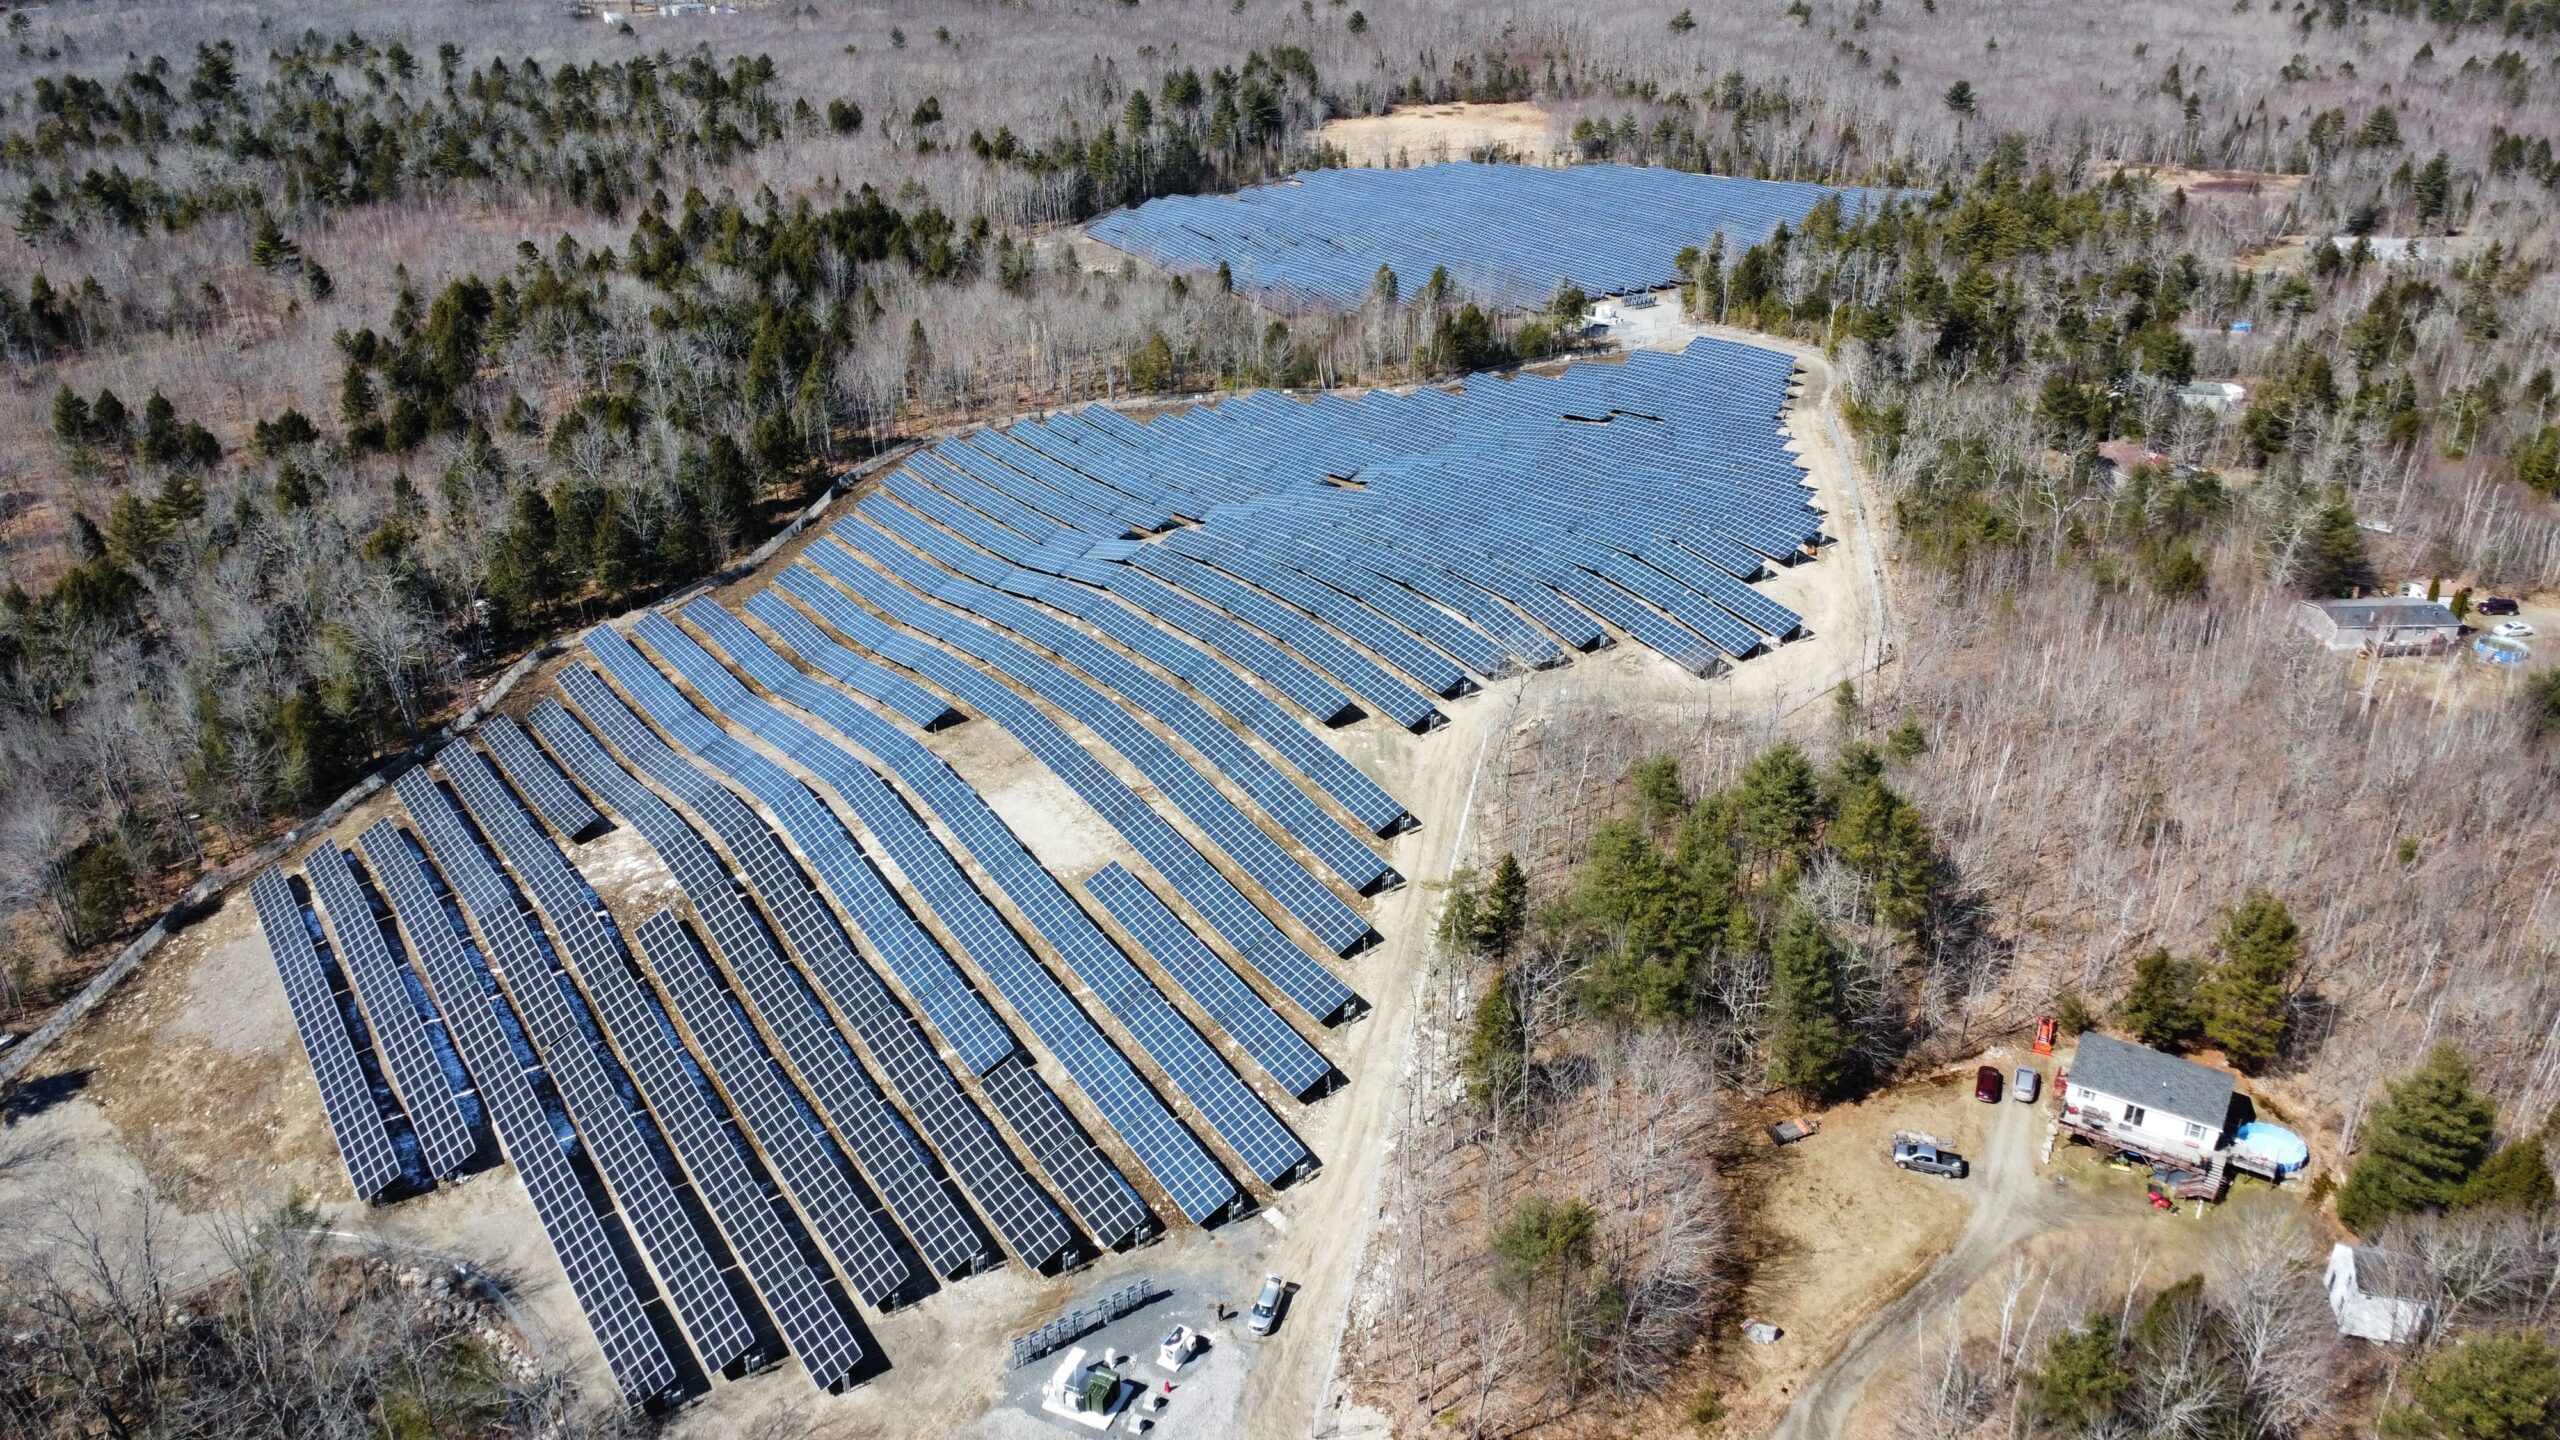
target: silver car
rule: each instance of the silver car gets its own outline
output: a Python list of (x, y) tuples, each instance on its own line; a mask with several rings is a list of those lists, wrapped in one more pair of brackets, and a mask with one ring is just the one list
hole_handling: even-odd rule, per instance
[(1254, 1333), (1267, 1335), (1273, 1329), (1286, 1288), (1283, 1278), (1275, 1273), (1268, 1276), (1248, 1314), (1248, 1326)]
[(2034, 1104), (2040, 1092), (2041, 1072), (2031, 1066), (2021, 1065), (2015, 1069), (2012, 1091), (2014, 1100), (2020, 1103)]

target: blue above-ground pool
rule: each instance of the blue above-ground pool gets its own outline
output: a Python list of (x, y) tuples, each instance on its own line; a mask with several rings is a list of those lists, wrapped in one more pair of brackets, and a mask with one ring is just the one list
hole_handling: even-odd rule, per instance
[(2271, 1163), (2280, 1173), (2291, 1174), (2301, 1169), (2309, 1159), (2307, 1142), (2299, 1135), (2284, 1127), (2265, 1122), (2252, 1122), (2241, 1126), (2234, 1136), (2234, 1148)]

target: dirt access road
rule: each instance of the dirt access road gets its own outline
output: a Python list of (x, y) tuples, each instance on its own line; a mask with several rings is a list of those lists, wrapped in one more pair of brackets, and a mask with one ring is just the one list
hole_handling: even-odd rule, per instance
[(2042, 1108), (2004, 1100), (1987, 1120), (1968, 1180), (1956, 1183), (1969, 1193), (1974, 1209), (1948, 1253), (1849, 1337), (1836, 1355), (1805, 1383), (1772, 1435), (1772, 1440), (1833, 1440), (1849, 1433), (1849, 1421), (1873, 1381), (1918, 1339), (1923, 1324), (1957, 1304), (1990, 1267), (2016, 1243), (2036, 1233), (2083, 1218), (2097, 1198), (2077, 1190), (2060, 1190), (2050, 1184), (2038, 1159), (2049, 1120)]

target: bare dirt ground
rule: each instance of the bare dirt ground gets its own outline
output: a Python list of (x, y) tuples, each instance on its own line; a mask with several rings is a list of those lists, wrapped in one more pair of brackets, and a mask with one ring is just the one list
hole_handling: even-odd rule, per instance
[(2112, 160), (2093, 161), (2090, 166), (2091, 181), (2101, 183), (2118, 173), (2129, 172), (2150, 180), (2160, 191), (2183, 190), (2192, 198), (2232, 195), (2267, 196), (2280, 200), (2292, 195), (2307, 181), (2307, 175), (2287, 172), (2195, 168), (2182, 166), (2144, 164)]
[(1401, 107), (1379, 116), (1342, 117), (1329, 121), (1316, 132), (1315, 143), (1338, 148), (1352, 166), (1407, 166), (1467, 159), (1472, 154), (1498, 147), (1512, 159), (1528, 163), (1551, 163), (1562, 151), (1561, 127), (1542, 106), (1528, 103), (1458, 103)]
[[(1878, 1282), (1853, 1333), (1814, 1355), (1821, 1367), (1807, 1378), (1787, 1381), (1793, 1397), (1774, 1428), (1737, 1410), (1732, 1434), (1769, 1434), (1773, 1440), (1826, 1440), (1891, 1434), (1886, 1402), (1903, 1379), (1947, 1345), (1996, 1326), (2001, 1290), (2021, 1274), (2059, 1276), (2077, 1293), (2121, 1292), (2129, 1283), (2166, 1284), (2195, 1271), (2211, 1236), (2253, 1205), (2300, 1206), (2310, 1172), (2278, 1192), (2242, 1177), (2224, 1203), (2162, 1212), (2149, 1205), (2145, 1171), (2113, 1166), (2095, 1150), (2061, 1143), (2043, 1158), (2052, 1120), (2052, 1061), (2036, 1060), (2048, 1080), (2042, 1101), (2032, 1107), (2005, 1100), (1995, 1108), (1972, 1101), (1969, 1079), (1975, 1060), (1952, 1067), (1925, 1089), (1931, 1100), (1960, 1109), (1961, 1148), (1973, 1162), (1971, 1178), (1944, 1186), (1969, 1211), (1950, 1245), (1898, 1280), (1871, 1269)], [(1906, 1176), (1890, 1173), (1852, 1178), (1878, 1201), (1898, 1204)], [(2028, 1056), (1994, 1049), (1980, 1059), (2009, 1071)]]

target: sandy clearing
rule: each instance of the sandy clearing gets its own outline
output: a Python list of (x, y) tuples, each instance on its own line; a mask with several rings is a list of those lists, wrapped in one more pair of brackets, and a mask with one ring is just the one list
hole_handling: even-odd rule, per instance
[(1465, 160), (1480, 152), (1500, 149), (1509, 159), (1529, 163), (1552, 163), (1562, 152), (1561, 128), (1544, 107), (1528, 102), (1499, 103), (1457, 103), (1400, 107), (1383, 115), (1343, 117), (1328, 121), (1315, 135), (1315, 145), (1335, 147), (1352, 166), (1391, 167)]

